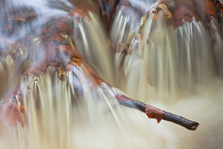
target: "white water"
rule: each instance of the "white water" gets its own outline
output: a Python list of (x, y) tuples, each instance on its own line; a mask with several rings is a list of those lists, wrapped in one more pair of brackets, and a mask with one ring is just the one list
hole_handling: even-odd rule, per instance
[[(36, 82), (33, 77), (29, 76), (28, 82), (21, 77), (20, 84), (23, 94), (26, 95), (25, 104), (27, 108), (28, 118), (27, 127), (23, 128), (19, 125), (13, 128), (9, 126), (0, 138), (0, 149), (12, 149), (16, 148), (21, 149), (40, 148), (44, 149), (53, 148), (57, 149), (84, 148), (181, 148), (192, 148), (196, 149), (201, 148), (221, 148), (222, 144), (223, 135), (223, 118), (221, 115), (223, 107), (223, 103), (222, 80), (214, 76), (213, 57), (206, 53), (210, 52), (210, 39), (202, 25), (196, 22), (190, 23), (186, 23), (181, 27), (177, 29), (167, 28), (160, 18), (156, 26), (152, 28), (153, 21), (151, 16), (147, 19), (143, 31), (143, 39), (135, 38), (139, 29), (134, 30), (135, 33), (129, 33), (127, 42), (131, 43), (129, 50), (131, 52), (126, 58), (124, 67), (124, 73), (119, 74), (118, 61), (120, 57), (120, 53), (116, 53), (115, 66), (116, 70), (113, 73), (113, 67), (109, 59), (109, 53), (104, 50), (109, 48), (106, 39), (107, 35), (103, 33), (102, 25), (97, 23), (98, 18), (92, 17), (92, 21), (86, 20), (77, 25), (79, 30), (83, 29), (81, 40), (86, 40), (87, 43), (83, 44), (82, 41), (75, 40), (85, 58), (93, 65), (93, 67), (106, 81), (113, 82), (130, 96), (150, 104), (197, 121), (201, 124), (196, 131), (192, 132), (170, 123), (162, 121), (159, 125), (153, 120), (149, 120), (143, 113), (117, 105), (113, 96), (113, 91), (104, 84), (100, 88), (94, 86), (94, 80), (90, 77), (86, 77), (85, 66), (82, 66), (78, 69), (74, 67), (67, 73), (64, 81), (59, 80), (54, 67), (48, 67), (47, 71), (39, 76)], [(1, 81), (0, 90), (0, 95), (3, 96), (15, 86), (19, 78), (14, 78), (18, 74), (14, 72), (15, 60), (9, 56), (0, 64), (0, 77)], [(80, 91), (75, 91), (72, 85), (78, 84), (82, 87), (83, 96), (78, 96), (78, 102), (74, 105), (70, 104)], [(40, 98), (40, 109), (36, 109), (32, 95), (34, 90), (37, 92), (37, 87)], [(218, 41), (215, 47), (215, 53), (222, 53), (222, 39), (218, 36)], [(203, 55), (197, 54), (196, 58), (192, 57), (194, 51), (201, 50), (205, 51)], [(221, 61), (221, 54), (215, 54), (216, 60)], [(181, 48), (185, 49), (187, 57), (184, 53), (178, 52)], [(189, 32), (193, 26), (198, 32)], [(218, 67), (222, 66), (221, 62), (217, 62)], [(148, 83), (148, 79), (152, 82), (153, 87)], [(188, 69), (181, 70), (181, 65)], [(196, 41), (192, 38), (200, 39), (201, 42)], [(179, 58), (183, 55), (186, 60)], [(118, 33), (118, 29), (111, 32)], [(146, 40), (150, 40), (147, 46)], [(179, 48), (178, 45), (185, 45)], [(87, 25), (87, 29), (82, 28)], [(122, 35), (125, 36), (124, 29)], [(29, 91), (25, 86), (29, 86)], [(124, 21), (122, 25), (128, 22)], [(118, 35), (121, 40), (122, 36)], [(120, 44), (124, 41), (120, 40)]]

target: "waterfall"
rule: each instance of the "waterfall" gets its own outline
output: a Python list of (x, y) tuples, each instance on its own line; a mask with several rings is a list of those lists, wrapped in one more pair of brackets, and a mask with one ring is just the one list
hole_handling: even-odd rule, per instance
[[(161, 1), (157, 0), (113, 0), (109, 1), (95, 0), (36, 0), (1, 0), (0, 5), (0, 149), (10, 148), (27, 149), (46, 149), (50, 148), (61, 149), (84, 148), (165, 148), (218, 148), (222, 147), (223, 119), (221, 113), (223, 106), (222, 95), (223, 63), (222, 10), (221, 1), (177, 0)], [(116, 94), (128, 96), (132, 98), (161, 108), (197, 121), (201, 124), (196, 131), (192, 132), (163, 121), (157, 125), (156, 121), (148, 119), (143, 113), (136, 110), (127, 108), (119, 104)]]

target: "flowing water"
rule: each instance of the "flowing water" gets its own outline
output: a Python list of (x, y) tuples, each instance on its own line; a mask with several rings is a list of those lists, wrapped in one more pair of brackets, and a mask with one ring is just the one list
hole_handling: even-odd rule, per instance
[[(24, 0), (18, 1), (0, 1), (0, 16), (0, 99), (8, 98), (16, 88), (21, 93), (9, 100), (18, 100), (22, 94), (26, 113), (22, 118), (25, 124), (18, 123), (14, 128), (5, 121), (4, 107), (1, 111), (0, 136), (0, 149), (31, 149), (46, 149), (50, 148), (61, 149), (84, 148), (192, 148), (221, 148), (223, 136), (223, 119), (221, 115), (223, 107), (222, 97), (223, 77), (223, 40), (221, 34), (221, 23), (214, 16), (209, 23), (213, 30), (207, 30), (205, 23), (194, 18), (179, 26), (169, 25), (168, 20), (170, 13), (166, 8), (157, 13), (148, 13), (153, 7), (154, 0), (130, 1), (136, 8), (140, 7), (141, 13), (136, 13), (130, 8), (121, 3), (117, 8), (110, 32), (108, 32), (97, 10), (93, 8), (93, 2), (89, 1)], [(197, 121), (201, 124), (196, 131), (192, 132), (173, 124), (162, 121), (158, 124), (153, 120), (148, 119), (143, 113), (119, 105), (115, 98), (115, 92), (128, 95), (133, 98)], [(70, 46), (75, 54), (88, 62), (81, 63), (82, 59), (74, 60), (75, 64), (69, 62), (65, 52), (58, 52), (59, 54), (50, 56), (50, 52), (47, 41), (51, 34), (59, 39), (54, 32), (54, 27), (59, 31), (64, 29), (69, 26), (68, 32), (60, 32), (63, 44)], [(107, 82), (116, 87), (112, 87), (105, 83), (97, 86), (97, 79), (89, 72), (90, 68)], [(59, 51), (64, 51), (68, 47), (58, 46)], [(46, 60), (52, 59), (49, 64), (45, 64)], [(199, 3), (205, 6), (205, 0)], [(62, 65), (66, 65), (66, 70), (62, 69)], [(73, 11), (73, 16), (68, 14)], [(45, 37), (40, 36), (41, 32)], [(77, 7), (76, 11), (72, 10)]]

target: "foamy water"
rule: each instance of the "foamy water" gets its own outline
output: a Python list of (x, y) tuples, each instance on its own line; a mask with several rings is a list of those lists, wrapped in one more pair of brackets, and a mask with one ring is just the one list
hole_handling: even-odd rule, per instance
[[(59, 79), (60, 73), (57, 66), (48, 66), (46, 70), (41, 72), (37, 76), (31, 73), (36, 66), (32, 67), (24, 74), (28, 67), (46, 56), (44, 52), (44, 45), (34, 37), (32, 47), (27, 50), (19, 49), (16, 59), (8, 53), (1, 52), (2, 56), (0, 60), (0, 98), (4, 98), (8, 94), (13, 91), (16, 86), (20, 88), (24, 99), (27, 115), (21, 115), (26, 123), (25, 128), (19, 124), (13, 127), (3, 120), (3, 129), (0, 135), (0, 149), (46, 149), (53, 148), (57, 149), (88, 148), (163, 148), (171, 149), (176, 148), (189, 149), (221, 148), (223, 136), (223, 119), (221, 115), (223, 107), (222, 76), (222, 38), (216, 33), (216, 42), (212, 43), (211, 39), (203, 24), (194, 20), (176, 28), (167, 25), (165, 18), (161, 11), (157, 20), (153, 20), (154, 14), (148, 14), (140, 19), (137, 15), (127, 15), (121, 11), (117, 11), (110, 33), (110, 41), (103, 25), (97, 13), (89, 12), (90, 19), (86, 17), (78, 21), (72, 17), (68, 20), (73, 23), (72, 30), (76, 31), (72, 37), (64, 36), (71, 45), (73, 41), (79, 50), (74, 52), (80, 52), (89, 64), (71, 65), (69, 70), (65, 71), (63, 80)], [(120, 106), (116, 100), (114, 92), (119, 92), (146, 103), (199, 122), (201, 124), (196, 131), (189, 131), (177, 125), (162, 121), (158, 124), (155, 120), (147, 118), (145, 114), (136, 110)], [(12, 5), (29, 5), (35, 8), (36, 13), (42, 14), (46, 13), (50, 16), (67, 14), (64, 10), (50, 9), (44, 1), (39, 1), (38, 7), (31, 5), (29, 1), (23, 0), (21, 4), (13, 1)], [(95, 87), (96, 81), (93, 76), (88, 74), (88, 67), (92, 68), (101, 77), (106, 81), (119, 88), (111, 87), (104, 83)], [(121, 50), (128, 48), (124, 59)], [(115, 53), (111, 52), (114, 47), (118, 49)], [(67, 6), (71, 7), (72, 3), (66, 2)], [(217, 28), (216, 22), (212, 22), (213, 26)], [(9, 47), (6, 51), (14, 50)], [(142, 3), (137, 3), (140, 7)], [(37, 11), (42, 8), (40, 12)]]

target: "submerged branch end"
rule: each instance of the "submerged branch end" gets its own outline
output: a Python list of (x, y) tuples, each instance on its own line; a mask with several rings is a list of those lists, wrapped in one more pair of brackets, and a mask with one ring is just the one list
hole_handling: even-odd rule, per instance
[(169, 112), (164, 112), (163, 119), (164, 120), (172, 122), (182, 126), (190, 130), (196, 130), (199, 125), (199, 123), (197, 122), (192, 121), (180, 116), (173, 114)]
[(122, 95), (115, 95), (116, 99), (118, 100), (120, 104), (130, 108), (133, 108), (141, 111), (142, 112), (146, 113), (146, 114), (149, 118), (153, 118), (157, 120), (158, 124), (162, 119), (176, 124), (177, 124), (186, 128), (190, 130), (196, 130), (200, 123), (192, 121), (185, 118), (160, 109), (149, 105), (147, 105), (139, 101), (133, 100), (130, 98), (126, 96)]
[(162, 119), (168, 121), (182, 126), (190, 130), (196, 130), (199, 125), (199, 123), (197, 122), (192, 121), (180, 116), (165, 111), (149, 105), (146, 105), (145, 112), (149, 118), (153, 118), (157, 119), (158, 124)]

